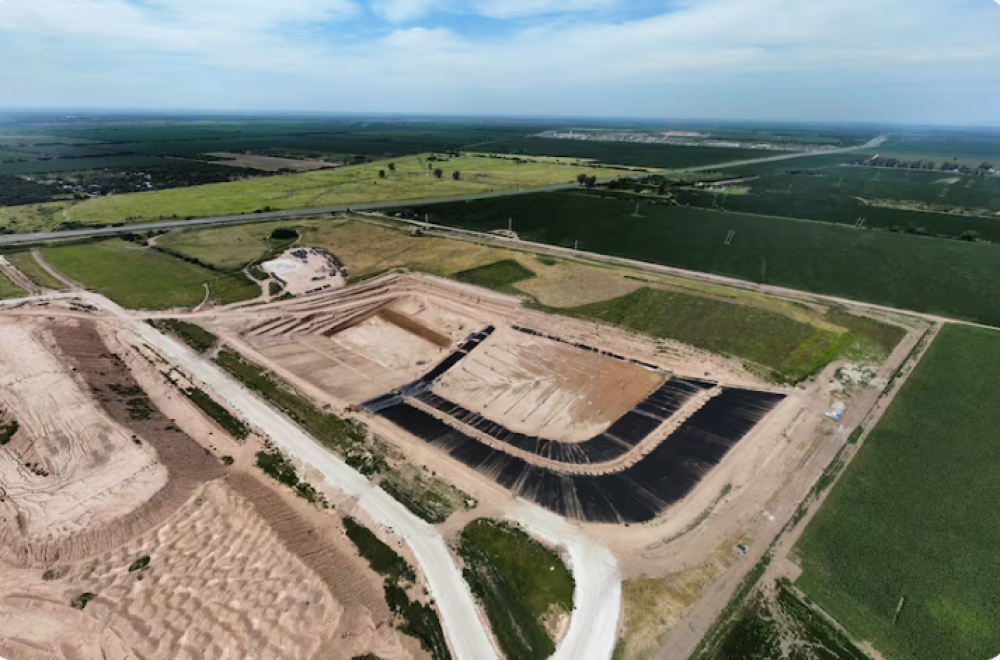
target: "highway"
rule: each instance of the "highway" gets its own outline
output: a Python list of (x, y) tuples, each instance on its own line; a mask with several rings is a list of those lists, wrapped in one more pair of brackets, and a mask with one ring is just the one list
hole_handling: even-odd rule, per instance
[[(538, 188), (530, 188), (450, 197), (355, 204), (338, 206), (243, 214), (116, 226), (111, 226), (72, 230), (0, 235), (0, 245), (37, 242), (61, 239), (87, 237), (156, 230), (241, 223), (268, 220), (279, 220), (299, 217), (350, 211), (374, 211), (405, 207), (418, 207), (444, 203), (481, 200), (511, 196), (552, 192), (580, 188), (578, 183), (567, 183)], [(753, 159), (671, 170), (652, 170), (634, 175), (658, 174), (709, 171), (723, 167), (731, 167), (816, 156), (837, 154), (875, 148), (886, 139), (880, 136), (863, 145), (819, 152), (793, 152)], [(612, 179), (602, 179), (597, 184), (609, 183)]]

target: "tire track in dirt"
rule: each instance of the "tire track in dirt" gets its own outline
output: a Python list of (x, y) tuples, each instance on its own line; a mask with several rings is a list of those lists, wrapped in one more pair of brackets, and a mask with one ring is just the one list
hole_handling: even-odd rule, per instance
[[(110, 418), (131, 431), (140, 441), (149, 443), (168, 472), (168, 483), (143, 505), (115, 521), (65, 538), (28, 542), (9, 529), (0, 533), (0, 555), (6, 563), (18, 567), (48, 566), (58, 562), (76, 561), (117, 546), (163, 523), (207, 482), (224, 475), (224, 466), (189, 436), (174, 426), (145, 395), (124, 363), (113, 354), (93, 322), (79, 321), (72, 325), (65, 323), (50, 325), (49, 331), (64, 358), (72, 364), (87, 390), (100, 390), (100, 405)], [(136, 403), (144, 400), (140, 413)]]

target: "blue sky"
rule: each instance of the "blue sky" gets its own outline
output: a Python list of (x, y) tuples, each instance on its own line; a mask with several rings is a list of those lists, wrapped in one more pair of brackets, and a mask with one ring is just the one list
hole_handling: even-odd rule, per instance
[(119, 108), (586, 116), (963, 124), (1000, 125), (1000, 4), (987, 0), (521, 0), (0, 0), (0, 106), (11, 108)]

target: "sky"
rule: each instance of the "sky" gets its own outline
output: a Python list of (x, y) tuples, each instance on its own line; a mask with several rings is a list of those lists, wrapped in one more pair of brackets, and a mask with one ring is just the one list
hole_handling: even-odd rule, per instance
[(171, 109), (583, 117), (999, 125), (1000, 117), (1000, 0), (0, 0), (0, 107), (11, 109)]

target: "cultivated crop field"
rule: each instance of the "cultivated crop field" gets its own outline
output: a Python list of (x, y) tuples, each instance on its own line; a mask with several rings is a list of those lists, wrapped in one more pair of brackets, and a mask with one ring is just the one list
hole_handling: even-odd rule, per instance
[(904, 171), (846, 167), (839, 167), (816, 172), (767, 176), (745, 183), (750, 189), (747, 194), (728, 195), (699, 190), (680, 190), (675, 193), (679, 202), (686, 205), (737, 212), (786, 217), (852, 225), (863, 219), (865, 227), (900, 232), (932, 235), (953, 238), (981, 238), (995, 242), (1000, 241), (1000, 222), (993, 216), (1000, 208), (1000, 178), (972, 177), (952, 177), (946, 172), (912, 172), (909, 182)]
[(489, 142), (464, 150), (486, 153), (501, 153), (593, 159), (609, 164), (638, 166), (658, 169), (691, 167), (738, 161), (775, 155), (775, 152), (747, 149), (684, 146), (535, 138), (520, 138)]
[(259, 294), (259, 287), (240, 274), (232, 275), (212, 271), (154, 250), (118, 240), (48, 248), (43, 251), (44, 258), (70, 278), (102, 293), (123, 306), (138, 309), (162, 309), (197, 306), (205, 297), (205, 283), (209, 286), (211, 298), (223, 304), (251, 299)]
[(1000, 334), (992, 330), (948, 325), (940, 333), (805, 532), (796, 549), (804, 573), (796, 584), (856, 636), (869, 641), (886, 657), (903, 657), (921, 660), (989, 658), (1000, 648), (1000, 607), (996, 597), (1000, 584), (995, 566), (996, 549), (1000, 543), (1000, 527), (983, 522), (992, 519), (1000, 491), (995, 475), (1000, 466), (1000, 445), (996, 438), (1000, 412), (990, 404), (999, 394), (996, 376), (1000, 368)]
[(985, 161), (991, 162), (995, 165), (1000, 165), (1000, 137), (995, 134), (969, 135), (902, 136), (888, 140), (879, 149), (880, 155), (910, 160), (921, 159), (939, 161), (952, 161), (975, 167)]
[[(640, 217), (635, 217), (635, 202), (573, 192), (532, 195), (530, 199), (516, 197), (438, 205), (425, 209), (435, 223), (486, 231), (505, 228), (510, 217), (520, 238), (571, 248), (578, 239), (580, 249), (734, 277), (753, 282), (771, 284), (1000, 325), (1000, 301), (994, 293), (1000, 285), (1000, 271), (995, 267), (1000, 254), (996, 246), (875, 231), (799, 220), (652, 204), (640, 205)], [(730, 231), (735, 232), (730, 245), (725, 242)]]

